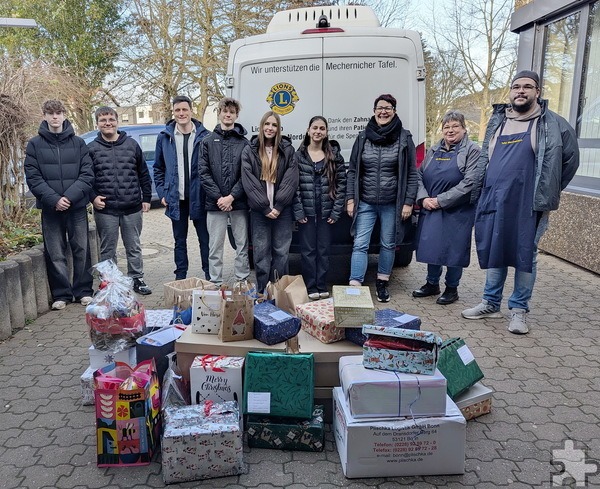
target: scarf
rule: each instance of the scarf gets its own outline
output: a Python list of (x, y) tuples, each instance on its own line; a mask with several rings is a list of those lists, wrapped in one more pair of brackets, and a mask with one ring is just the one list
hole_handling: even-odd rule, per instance
[(388, 124), (380, 126), (376, 123), (374, 115), (369, 121), (366, 128), (366, 136), (373, 144), (382, 145), (386, 145), (394, 143), (395, 141), (399, 139), (402, 128), (402, 123), (396, 113)]

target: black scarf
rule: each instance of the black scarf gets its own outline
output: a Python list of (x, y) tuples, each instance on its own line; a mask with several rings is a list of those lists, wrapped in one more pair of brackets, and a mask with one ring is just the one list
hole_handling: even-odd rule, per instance
[(399, 139), (402, 128), (402, 123), (396, 113), (388, 124), (380, 126), (376, 123), (374, 115), (369, 121), (366, 127), (366, 137), (373, 143), (379, 145), (386, 145), (394, 143), (395, 141)]

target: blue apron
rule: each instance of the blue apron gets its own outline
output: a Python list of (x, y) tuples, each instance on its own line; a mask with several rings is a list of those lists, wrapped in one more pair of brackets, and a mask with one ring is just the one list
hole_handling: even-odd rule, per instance
[(531, 130), (534, 120), (531, 121), (526, 132), (502, 136), (505, 120), (503, 124), (487, 169), (480, 199), (477, 207), (475, 225), (475, 238), (479, 262), (482, 269), (506, 267), (510, 266), (520, 271), (531, 273), (533, 260), (537, 213), (533, 213), (533, 205), (535, 170), (535, 153), (531, 144)]
[[(475, 213), (474, 205), (467, 203), (445, 209), (431, 211), (421, 208), (418, 226), (416, 259), (420, 262), (429, 264), (459, 267), (467, 267), (470, 262), (471, 237)], [(462, 181), (464, 176), (457, 166), (458, 151), (447, 152), (440, 149), (434, 153), (431, 161), (423, 171), (423, 183), (428, 195), (432, 198), (454, 187)]]

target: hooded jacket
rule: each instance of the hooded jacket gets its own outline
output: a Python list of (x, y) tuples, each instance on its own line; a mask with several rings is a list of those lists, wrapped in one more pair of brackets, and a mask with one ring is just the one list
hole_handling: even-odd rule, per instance
[[(335, 140), (330, 140), (334, 157), (335, 171), (335, 200), (332, 200), (329, 194), (329, 180), (325, 172), (321, 173), (320, 188), (315, 188), (314, 164), (309, 155), (306, 147), (302, 146), (293, 154), (299, 170), (299, 185), (294, 202), (294, 219), (298, 221), (309, 216), (313, 217), (320, 214), (322, 219), (330, 218), (337, 222), (344, 210), (346, 186), (346, 172), (343, 158), (339, 144)], [(321, 193), (321, 209), (316, 210), (317, 192)]]
[[(247, 196), (249, 206), (253, 211), (261, 213), (266, 216), (272, 211), (267, 194), (266, 182), (261, 180), (262, 166), (258, 153), (258, 136), (253, 136), (250, 144), (243, 149), (242, 156), (242, 181), (244, 190)], [(280, 212), (285, 208), (292, 205), (298, 185), (298, 170), (295, 160), (293, 159), (294, 149), (289, 138), (283, 136), (278, 148), (277, 176), (274, 185), (274, 208)]]
[[(537, 142), (533, 211), (549, 211), (558, 209), (561, 192), (573, 178), (579, 165), (579, 149), (575, 132), (569, 123), (562, 117), (548, 109), (548, 101), (544, 99), (538, 99), (541, 109), (541, 114), (537, 126)], [(511, 104), (495, 104), (493, 108), (493, 112), (488, 124), (477, 168), (477, 179), (472, 192), (471, 202), (476, 202), (479, 197), (489, 162), (489, 147), (490, 141), (504, 120), (506, 112)]]
[[(166, 200), (167, 206), (165, 213), (168, 217), (174, 220), (180, 220), (179, 201), (179, 180), (176, 143), (175, 138), (175, 120), (170, 120), (164, 129), (157, 137), (153, 175), (158, 198)], [(196, 133), (193, 145), (193, 150), (190, 161), (190, 207), (189, 214), (190, 220), (199, 219), (204, 212), (204, 193), (201, 185), (198, 167), (199, 150), (202, 139), (209, 133), (199, 120), (191, 119), (196, 128)]]
[(243, 210), (248, 208), (241, 178), (241, 161), (242, 151), (249, 143), (245, 136), (247, 132), (242, 125), (235, 123), (233, 129), (225, 131), (218, 124), (211, 134), (204, 138), (201, 144), (199, 159), (199, 168), (202, 185), (205, 195), (205, 207), (207, 211), (220, 211), (216, 201), (222, 197), (232, 195), (234, 199), (232, 206), (233, 210)]
[(151, 203), (151, 178), (141, 149), (137, 142), (124, 132), (119, 131), (117, 141), (106, 141), (99, 132), (95, 140), (88, 145), (95, 175), (95, 181), (90, 198), (92, 202), (98, 195), (106, 197), (105, 201), (106, 207), (95, 212), (117, 215), (122, 214), (128, 214), (140, 211), (142, 207), (142, 202)]
[(64, 120), (62, 132), (58, 133), (51, 132), (46, 121), (42, 122), (39, 128), (38, 135), (32, 138), (27, 145), (24, 165), (27, 183), (32, 193), (36, 198), (37, 207), (41, 209), (54, 209), (59, 200), (64, 196), (71, 202), (70, 209), (84, 208), (89, 201), (89, 197), (94, 181), (94, 175), (88, 149), (83, 139), (76, 136), (70, 121)]

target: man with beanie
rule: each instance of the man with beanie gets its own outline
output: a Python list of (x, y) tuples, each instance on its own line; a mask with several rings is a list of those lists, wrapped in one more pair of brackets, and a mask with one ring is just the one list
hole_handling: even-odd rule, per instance
[(503, 290), (509, 266), (515, 268), (514, 289), (508, 301), (510, 313), (509, 332), (516, 334), (526, 334), (529, 330), (526, 319), (536, 276), (537, 246), (548, 225), (549, 212), (558, 208), (561, 192), (573, 178), (579, 165), (579, 150), (575, 132), (565, 119), (548, 109), (548, 100), (540, 99), (539, 76), (534, 71), (522, 70), (513, 78), (510, 90), (510, 104), (495, 104), (486, 132), (478, 165), (478, 180), (473, 188), (472, 201), (478, 200), (475, 223), (475, 237), (480, 267), (487, 270), (482, 303), (461, 313), (466, 319), (501, 318), (500, 308)]
[[(48, 100), (42, 105), (43, 119), (37, 135), (28, 142), (24, 164), (27, 184), (37, 201), (37, 207), (41, 209), (42, 232), (48, 280), (53, 300), (52, 310), (61, 310), (74, 300), (86, 306), (91, 302), (93, 278), (90, 272), (91, 260), (88, 236), (88, 221), (86, 208), (94, 180), (94, 175), (88, 149), (83, 139), (76, 136), (72, 124), (65, 118), (66, 110), (62, 102), (57, 100)], [(73, 267), (73, 280), (71, 284), (69, 269), (67, 263), (67, 248), (68, 244), (71, 250)]]
[(143, 262), (140, 238), (143, 223), (142, 212), (148, 212), (150, 208), (151, 194), (151, 179), (143, 153), (138, 143), (124, 132), (118, 130), (118, 114), (112, 107), (102, 106), (96, 110), (95, 117), (99, 133), (95, 140), (88, 144), (95, 174), (95, 182), (90, 199), (93, 203), (95, 220), (100, 241), (100, 260), (116, 259), (117, 244), (120, 231), (127, 258), (127, 275), (132, 278), (134, 291), (142, 295), (151, 294), (151, 290), (143, 280)]

